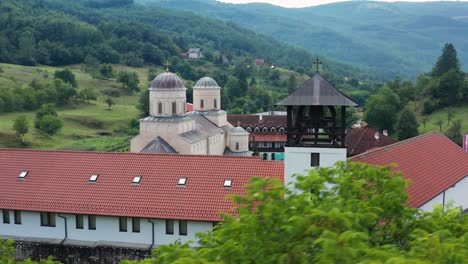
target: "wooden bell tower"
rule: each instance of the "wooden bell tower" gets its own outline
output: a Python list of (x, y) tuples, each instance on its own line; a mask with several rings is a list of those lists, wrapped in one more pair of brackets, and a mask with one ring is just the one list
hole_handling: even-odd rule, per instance
[(287, 141), (285, 149), (285, 184), (293, 182), (291, 178), (292, 174), (304, 174), (305, 170), (318, 166), (331, 166), (338, 161), (346, 161), (346, 107), (352, 107), (358, 105), (343, 94), (329, 83), (326, 79), (322, 77), (318, 71), (318, 67), (321, 62), (316, 59), (317, 70), (316, 74), (310, 79), (305, 82), (302, 87), (277, 104), (286, 106), (287, 110)]

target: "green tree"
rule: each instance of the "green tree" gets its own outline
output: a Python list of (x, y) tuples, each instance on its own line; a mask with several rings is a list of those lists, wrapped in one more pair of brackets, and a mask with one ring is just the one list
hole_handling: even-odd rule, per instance
[(149, 90), (147, 89), (141, 93), (140, 96), (138, 105), (136, 106), (139, 111), (140, 109), (142, 116), (149, 116)]
[(385, 86), (376, 93), (377, 94), (371, 96), (368, 100), (365, 106), (364, 120), (372, 127), (376, 129), (381, 130), (387, 129), (390, 132), (394, 130), (395, 125), (397, 121), (400, 104), (400, 100), (397, 94), (395, 94), (392, 90)]
[(290, 78), (288, 80), (287, 85), (288, 89), (288, 93), (291, 94), (296, 90), (297, 86), (297, 82), (296, 78), (294, 74), (291, 74)]
[(56, 104), (61, 105), (65, 105), (69, 103), (70, 99), (76, 95), (77, 93), (75, 87), (74, 87), (70, 84), (65, 82), (60, 79), (56, 79), (52, 82), (55, 88), (57, 96), (56, 97)]
[(158, 247), (154, 253), (154, 258), (139, 263), (320, 263), (465, 263), (468, 252), (468, 218), (458, 208), (445, 210), (441, 207), (436, 207), (433, 212), (421, 212), (406, 205), (408, 194), (404, 191), (409, 183), (402, 179), (401, 175), (387, 167), (376, 167), (360, 163), (342, 163), (332, 168), (319, 168), (309, 171), (308, 176), (298, 176), (294, 192), (286, 189), (278, 179), (268, 179), (252, 178), (244, 195), (236, 195), (230, 196), (236, 206), (236, 216), (223, 214), (224, 221), (220, 223), (209, 234), (199, 233), (199, 246), (192, 248), (186, 244), (176, 243), (172, 245)]
[(453, 122), (452, 121), (452, 126), (449, 127), (446, 132), (445, 135), (448, 137), (457, 144), (461, 146), (462, 146), (463, 142), (462, 129), (462, 125), (461, 120), (457, 120)]
[(59, 117), (52, 115), (45, 115), (38, 121), (39, 129), (40, 130), (47, 134), (51, 136), (56, 134), (63, 126), (63, 122)]
[(404, 140), (413, 137), (417, 136), (419, 133), (418, 128), (419, 126), (414, 111), (408, 106), (406, 106), (402, 111), (400, 115), (400, 118), (397, 127), (397, 131), (399, 140)]
[(114, 76), (114, 71), (112, 65), (108, 64), (104, 64), (99, 67), (99, 73), (101, 77), (106, 78), (113, 78)]
[(27, 259), (23, 261), (19, 261), (14, 258), (15, 253), (14, 240), (4, 240), (0, 238), (0, 263), (5, 264), (61, 264), (61, 262), (53, 260), (52, 256), (47, 258), (48, 259), (42, 259), (38, 262), (33, 261), (29, 259)]
[(25, 142), (25, 134), (27, 134), (29, 130), (29, 121), (25, 115), (20, 115), (14, 120), (13, 129), (19, 137), (20, 136), (21, 136), (23, 145)]
[(104, 101), (107, 103), (109, 111), (110, 110), (112, 110), (112, 106), (116, 104), (115, 103), (114, 100), (110, 97), (106, 97), (108, 98)]
[(138, 76), (136, 72), (132, 72), (132, 73), (126, 71), (122, 71), (120, 72), (119, 73), (117, 79), (118, 82), (122, 84), (122, 88), (128, 90), (130, 93), (133, 92), (139, 91), (138, 83), (139, 85), (139, 80)]
[(70, 84), (74, 87), (76, 88), (78, 86), (76, 81), (75, 76), (71, 70), (67, 68), (67, 69), (55, 71), (54, 76), (54, 78), (63, 80), (66, 83)]
[(86, 88), (82, 90), (78, 93), (78, 98), (82, 99), (80, 100), (84, 100), (89, 103), (90, 103), (91, 100), (97, 100), (97, 95), (93, 88)]
[(434, 123), (439, 126), (439, 131), (442, 132), (443, 121), (442, 120), (438, 120)]
[(451, 70), (454, 69), (457, 71), (460, 71), (460, 63), (457, 56), (457, 52), (454, 46), (450, 43), (446, 43), (443, 48), (442, 52), (432, 70), (431, 75), (437, 77), (439, 77)]
[(42, 118), (47, 115), (51, 115), (57, 117), (58, 115), (55, 109), (50, 105), (44, 105), (36, 112), (35, 116), (35, 120), (34, 125), (35, 123), (35, 128), (39, 129), (39, 123)]

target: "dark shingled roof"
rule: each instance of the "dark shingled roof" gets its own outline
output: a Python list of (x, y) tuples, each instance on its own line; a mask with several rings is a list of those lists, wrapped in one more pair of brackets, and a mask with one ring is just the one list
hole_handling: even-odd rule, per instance
[(142, 153), (177, 153), (177, 151), (168, 143), (162, 138), (158, 136), (155, 140), (151, 141), (141, 152)]
[(276, 104), (279, 105), (300, 105), (304, 106), (308, 105), (323, 106), (357, 106), (357, 104), (347, 97), (334, 87), (325, 79), (317, 72), (313, 77), (305, 82), (301, 88), (295, 91), (290, 95), (286, 98)]
[(150, 89), (168, 89), (181, 90), (185, 89), (185, 87), (183, 81), (180, 77), (173, 73), (169, 72), (165, 72), (163, 73), (158, 75), (152, 82)]
[(374, 135), (379, 132), (374, 129), (366, 126), (364, 127), (354, 128), (347, 132), (346, 136), (347, 154), (349, 156), (354, 156), (365, 152), (372, 149), (377, 148), (383, 147), (398, 142), (398, 141), (388, 136), (386, 136), (381, 133), (380, 132), (377, 140)]

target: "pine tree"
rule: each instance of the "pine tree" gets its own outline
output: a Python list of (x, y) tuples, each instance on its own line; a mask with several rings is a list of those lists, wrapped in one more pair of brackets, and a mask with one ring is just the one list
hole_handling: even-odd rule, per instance
[(460, 71), (460, 64), (457, 56), (457, 52), (453, 45), (451, 43), (447, 43), (442, 50), (442, 54), (441, 55), (438, 59), (432, 71), (431, 75), (437, 77), (439, 77), (448, 72), (449, 70), (454, 69), (458, 71)]
[(416, 116), (414, 112), (411, 108), (407, 106), (402, 110), (398, 124), (397, 128), (399, 141), (400, 140), (404, 140), (418, 135), (419, 134), (418, 127), (418, 123), (416, 119)]

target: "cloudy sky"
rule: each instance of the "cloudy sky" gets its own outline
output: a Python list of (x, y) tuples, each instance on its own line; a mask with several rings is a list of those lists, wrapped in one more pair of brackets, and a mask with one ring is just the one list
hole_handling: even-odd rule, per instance
[[(222, 2), (237, 3), (244, 3), (259, 2), (263, 2), (281, 6), (288, 7), (302, 7), (318, 5), (324, 4), (328, 3), (339, 2), (339, 0), (217, 0)], [(435, 0), (414, 0), (410, 2), (412, 2), (437, 1)]]

